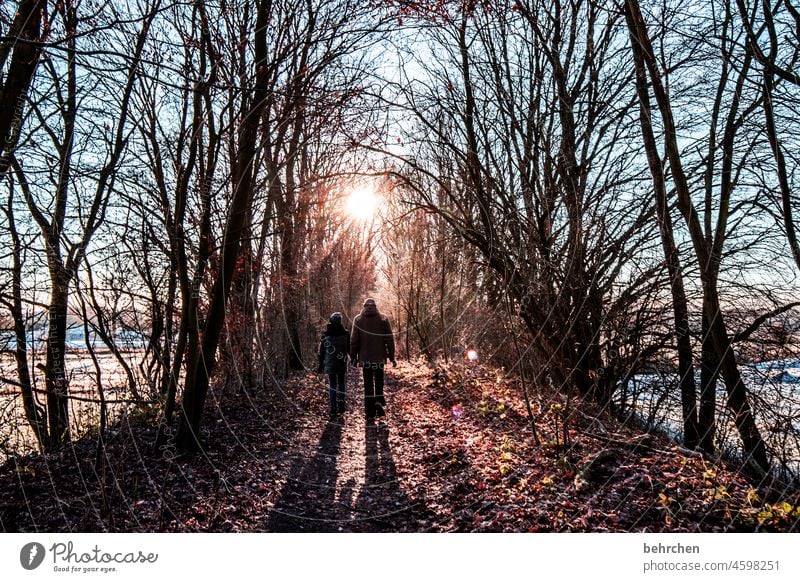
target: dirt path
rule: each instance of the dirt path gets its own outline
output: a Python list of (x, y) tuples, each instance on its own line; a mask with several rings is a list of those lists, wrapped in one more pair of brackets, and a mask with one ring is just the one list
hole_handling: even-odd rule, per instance
[[(420, 491), (410, 490), (398, 474), (415, 470), (409, 458), (401, 459), (399, 469), (394, 450), (407, 448), (398, 440), (403, 438), (403, 426), (412, 421), (404, 404), (415, 388), (401, 373), (388, 369), (386, 381), (387, 417), (376, 423), (366, 424), (363, 401), (363, 385), (358, 371), (351, 369), (348, 374), (347, 395), (347, 412), (341, 420), (333, 422), (321, 418), (311, 419), (307, 428), (297, 435), (295, 444), (303, 443), (307, 446), (295, 446), (290, 470), (273, 509), (264, 525), (264, 530), (281, 532), (378, 531), (417, 531), (421, 523), (430, 522), (431, 517)], [(324, 380), (319, 380), (320, 388), (324, 393)]]

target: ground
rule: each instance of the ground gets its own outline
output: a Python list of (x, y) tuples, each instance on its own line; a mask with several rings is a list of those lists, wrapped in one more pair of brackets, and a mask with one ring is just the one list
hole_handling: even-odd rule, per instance
[[(155, 434), (151, 417), (141, 411), (127, 416), (108, 436), (106, 451), (98, 450), (95, 438), (83, 438), (59, 454), (13, 458), (0, 469), (0, 527), (5, 531), (242, 531), (259, 532), (682, 531), (798, 531), (800, 500), (787, 491), (748, 479), (742, 474), (680, 449), (668, 440), (620, 426), (585, 403), (548, 399), (531, 389), (531, 401), (539, 443), (533, 435), (520, 382), (498, 370), (476, 365), (408, 363), (387, 370), (387, 421), (370, 427), (365, 422), (356, 369), (348, 377), (348, 411), (341, 422), (328, 422), (326, 385), (321, 375), (298, 373), (280, 386), (243, 393), (212, 393), (205, 419), (204, 452), (190, 455), (151, 450)], [(567, 443), (563, 443), (563, 417), (568, 416)]]

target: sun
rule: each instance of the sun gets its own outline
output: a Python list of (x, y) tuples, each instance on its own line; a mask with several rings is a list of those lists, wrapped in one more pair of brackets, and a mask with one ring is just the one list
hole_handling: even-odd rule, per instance
[(372, 187), (368, 186), (363, 186), (355, 189), (350, 193), (345, 202), (345, 213), (357, 221), (366, 221), (376, 216), (378, 212), (380, 203), (380, 198)]

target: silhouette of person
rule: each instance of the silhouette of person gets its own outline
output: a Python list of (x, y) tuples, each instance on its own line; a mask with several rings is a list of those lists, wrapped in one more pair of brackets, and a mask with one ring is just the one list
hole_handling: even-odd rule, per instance
[(345, 400), (347, 361), (350, 341), (350, 336), (347, 330), (342, 326), (342, 315), (337, 311), (331, 315), (326, 330), (323, 332), (318, 351), (318, 373), (327, 373), (329, 380), (329, 419), (333, 421), (337, 416), (343, 414), (346, 410)]
[(366, 419), (368, 423), (374, 422), (376, 416), (381, 417), (385, 415), (384, 378), (384, 367), (387, 359), (396, 367), (394, 339), (389, 319), (379, 312), (374, 299), (369, 298), (364, 301), (362, 312), (354, 318), (350, 342), (350, 355), (354, 364), (362, 367), (365, 395), (365, 407)]

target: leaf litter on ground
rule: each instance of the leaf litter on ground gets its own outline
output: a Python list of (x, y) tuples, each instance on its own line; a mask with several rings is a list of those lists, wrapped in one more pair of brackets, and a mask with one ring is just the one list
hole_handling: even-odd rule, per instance
[(253, 390), (246, 394), (233, 391), (212, 392), (204, 421), (203, 451), (189, 456), (168, 448), (155, 454), (152, 449), (156, 431), (153, 420), (141, 414), (126, 417), (108, 433), (104, 449), (87, 436), (55, 454), (12, 457), (0, 469), (0, 527), (3, 531), (250, 532), (275, 531), (323, 532), (642, 532), (798, 531), (800, 500), (796, 491), (776, 491), (774, 484), (759, 483), (734, 468), (686, 451), (665, 437), (645, 434), (598, 412), (590, 403), (529, 390), (539, 443), (534, 437), (518, 378), (476, 363), (426, 363), (420, 359), (387, 371), (387, 417), (376, 425), (366, 425), (357, 371), (349, 372), (347, 412), (340, 422), (327, 422), (327, 387), (319, 374), (296, 374), (279, 386)]

